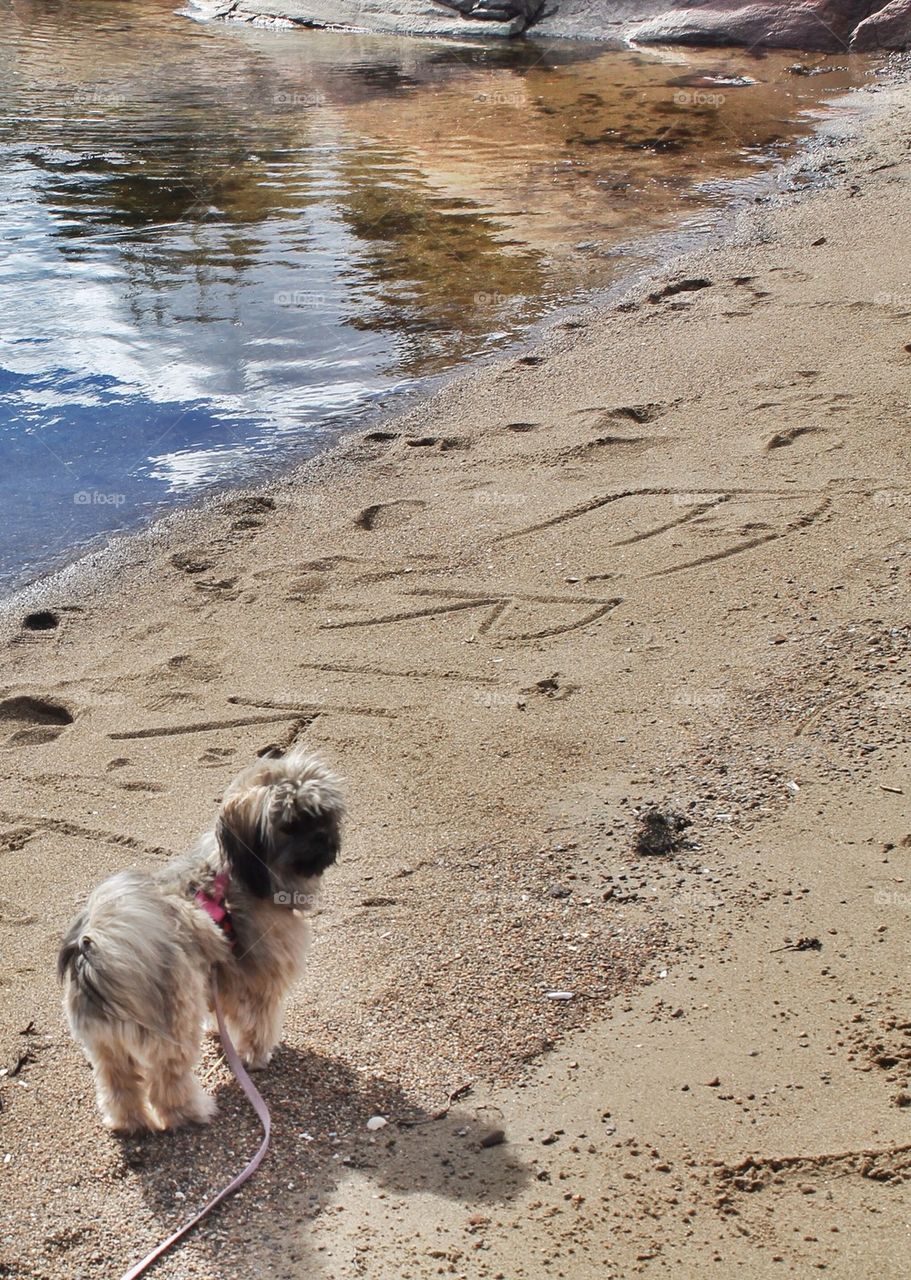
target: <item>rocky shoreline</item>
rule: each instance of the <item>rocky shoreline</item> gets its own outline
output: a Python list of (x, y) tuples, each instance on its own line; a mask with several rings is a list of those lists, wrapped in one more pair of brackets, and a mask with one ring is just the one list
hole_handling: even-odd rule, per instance
[(778, 0), (744, 4), (734, 0), (682, 0), (669, 8), (665, 0), (603, 4), (598, 0), (558, 0), (551, 5), (542, 0), (218, 0), (210, 5), (204, 0), (201, 7), (214, 17), (243, 21), (271, 21), (291, 26), (340, 28), (384, 34), (472, 39), (507, 38), (526, 35), (533, 39), (570, 38), (589, 40), (623, 40), (649, 44), (741, 45), (753, 48), (771, 47), (830, 52), (903, 50), (911, 46), (911, 0), (805, 0), (801, 3), (783, 3)]
[(867, 52), (875, 50), (903, 50), (911, 46), (911, 0), (893, 0), (889, 3), (866, 0), (809, 0), (798, 4), (772, 2), (743, 4), (733, 0), (702, 0), (698, 4), (682, 0), (680, 4), (644, 23), (633, 27), (630, 38), (639, 43), (702, 45), (742, 45), (759, 48), (788, 48), (832, 52)]
[(604, 5), (595, 0), (562, 0), (557, 4), (533, 0), (195, 0), (198, 9), (207, 16), (238, 21), (264, 21), (292, 27), (341, 29), (378, 34), (476, 40), (511, 38), (526, 34), (537, 39), (556, 38), (623, 42), (635, 23), (661, 12), (667, 0), (620, 0)]

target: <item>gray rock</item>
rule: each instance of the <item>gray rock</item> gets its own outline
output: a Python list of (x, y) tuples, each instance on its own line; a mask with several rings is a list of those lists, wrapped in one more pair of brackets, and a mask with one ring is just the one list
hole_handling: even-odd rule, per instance
[(458, 38), (513, 37), (524, 33), (534, 38), (562, 37), (620, 42), (631, 37), (637, 43), (672, 43), (696, 45), (737, 45), (831, 51), (911, 48), (911, 0), (878, 3), (874, 0), (799, 0), (795, 3), (767, 0), (744, 4), (741, 0), (682, 0), (668, 9), (668, 0), (501, 0), (198, 0), (199, 8), (208, 16), (240, 19), (271, 18), (311, 27), (325, 27), (371, 33)]
[[(887, 6), (866, 0), (802, 0), (798, 3), (786, 3), (776, 0), (745, 4), (740, 0), (680, 0), (676, 6), (633, 29), (631, 38), (638, 43), (670, 43), (704, 45), (739, 45), (825, 51), (847, 51), (857, 28), (874, 24), (868, 39), (875, 40), (877, 16), (871, 16), (871, 9), (904, 9), (905, 43), (907, 39), (909, 4), (906, 0)], [(897, 25), (902, 26), (901, 16), (897, 14)]]
[[(432, 0), (238, 0), (229, 16), (236, 19), (265, 18), (285, 19), (297, 25), (318, 28), (331, 28), (374, 33), (422, 36), (469, 38), (481, 35), (507, 37), (518, 35), (526, 28), (525, 0), (497, 0), (496, 4), (485, 2), (485, 20), (476, 21)], [(496, 10), (514, 15), (498, 21), (495, 16)]]
[(668, 7), (668, 0), (612, 0), (608, 4), (597, 0), (550, 0), (528, 34), (533, 38), (557, 38), (606, 41), (621, 44), (633, 25), (665, 11)]
[(854, 32), (851, 43), (852, 50), (861, 51), (870, 51), (878, 49), (889, 49), (902, 50), (911, 48), (911, 0), (893, 0), (857, 26)]
[(465, 18), (483, 21), (511, 22), (517, 18), (523, 19), (526, 25), (530, 25), (539, 15), (544, 7), (544, 0), (435, 0), (436, 4), (456, 10)]

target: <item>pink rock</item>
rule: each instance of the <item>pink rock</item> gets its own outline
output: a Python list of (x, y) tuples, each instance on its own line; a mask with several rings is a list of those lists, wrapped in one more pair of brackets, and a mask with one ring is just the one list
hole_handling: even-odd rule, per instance
[(851, 45), (853, 50), (862, 51), (878, 49), (905, 49), (911, 47), (911, 0), (893, 0), (873, 15), (860, 23), (854, 33)]
[[(682, 0), (677, 7), (644, 23), (632, 31), (632, 39), (639, 43), (675, 43), (705, 45), (741, 45), (827, 51), (843, 51), (849, 48), (852, 32), (877, 7), (868, 0), (804, 0), (798, 3), (739, 3), (735, 0)], [(909, 4), (901, 4), (906, 11)]]

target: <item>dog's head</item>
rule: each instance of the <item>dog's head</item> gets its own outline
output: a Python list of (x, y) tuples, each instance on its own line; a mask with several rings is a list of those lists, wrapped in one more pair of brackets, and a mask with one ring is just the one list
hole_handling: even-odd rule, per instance
[(243, 772), (228, 788), (219, 813), (216, 835), (232, 877), (254, 896), (284, 902), (305, 888), (335, 862), (339, 853), (344, 804), (340, 781), (318, 758), (298, 749), (283, 756), (261, 760)]

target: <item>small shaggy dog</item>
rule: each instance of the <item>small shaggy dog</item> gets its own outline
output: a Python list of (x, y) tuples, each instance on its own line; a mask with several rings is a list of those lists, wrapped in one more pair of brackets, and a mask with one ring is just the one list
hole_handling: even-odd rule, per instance
[(57, 961), (68, 1025), (93, 1066), (98, 1106), (106, 1126), (118, 1132), (174, 1128), (189, 1122), (208, 1123), (216, 1106), (195, 1075), (204, 1025), (211, 1011), (213, 973), (230, 1036), (248, 1067), (265, 1067), (281, 1034), (286, 996), (303, 967), (310, 931), (304, 909), (313, 902), (324, 871), (337, 859), (344, 806), (339, 780), (315, 757), (296, 749), (283, 757), (262, 759), (247, 769), (227, 788), (213, 833), (206, 834), (190, 854), (151, 873), (122, 871), (97, 887), (65, 936)]

